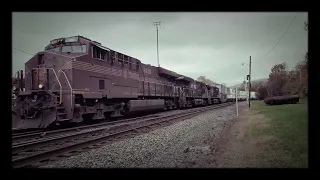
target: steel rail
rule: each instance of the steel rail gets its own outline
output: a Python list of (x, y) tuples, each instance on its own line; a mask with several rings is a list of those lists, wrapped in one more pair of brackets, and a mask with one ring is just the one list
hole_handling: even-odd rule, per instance
[[(65, 146), (66, 147), (59, 147), (55, 149), (33, 155), (28, 156), (17, 159), (12, 160), (12, 166), (16, 168), (23, 167), (27, 165), (47, 159), (53, 156), (57, 156), (62, 154), (68, 152), (94, 144), (120, 135), (132, 132), (136, 132), (137, 130), (145, 127), (149, 127), (153, 125), (159, 124), (177, 119), (184, 118), (198, 114), (209, 110), (228, 106), (233, 104), (235, 103), (227, 103), (222, 105), (214, 106), (211, 108), (206, 108), (198, 109), (198, 110), (185, 113), (183, 113), (173, 116), (159, 117), (148, 120), (146, 121), (153, 121), (150, 123), (144, 124), (136, 127), (132, 127), (128, 129), (122, 130), (104, 135), (101, 137), (91, 139)], [(100, 131), (102, 130), (97, 130)]]

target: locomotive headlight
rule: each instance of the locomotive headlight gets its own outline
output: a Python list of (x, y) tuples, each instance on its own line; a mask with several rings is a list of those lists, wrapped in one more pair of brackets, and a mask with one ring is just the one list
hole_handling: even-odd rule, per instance
[(42, 89), (43, 87), (43, 85), (41, 84), (39, 84), (39, 89)]

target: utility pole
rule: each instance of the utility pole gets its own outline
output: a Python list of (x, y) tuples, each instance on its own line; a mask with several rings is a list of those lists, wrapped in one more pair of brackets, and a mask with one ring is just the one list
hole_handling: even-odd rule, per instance
[[(246, 100), (249, 105), (250, 90), (249, 92), (249, 75), (246, 75), (246, 77), (244, 77), (244, 83), (245, 81), (244, 87), (245, 85), (245, 90), (247, 93), (246, 92), (247, 96), (246, 94)], [(247, 65), (246, 63), (242, 63), (242, 66)], [(250, 58), (251, 59), (251, 55)], [(251, 60), (249, 61), (251, 62)], [(247, 83), (246, 81), (247, 79)], [(250, 67), (249, 68), (250, 70)], [(250, 105), (249, 106), (250, 108)]]
[(159, 54), (158, 41), (158, 26), (162, 25), (161, 24), (161, 21), (157, 21), (159, 22), (154, 22), (154, 26), (156, 26), (157, 38), (157, 57), (158, 67), (160, 67), (159, 60)]
[(248, 93), (249, 91), (248, 82), (247, 82), (245, 77), (244, 76), (245, 88), (245, 92), (247, 92), (246, 99), (247, 104), (249, 99), (249, 94)]
[(250, 108), (251, 98), (251, 57), (250, 55), (249, 66), (249, 106)]

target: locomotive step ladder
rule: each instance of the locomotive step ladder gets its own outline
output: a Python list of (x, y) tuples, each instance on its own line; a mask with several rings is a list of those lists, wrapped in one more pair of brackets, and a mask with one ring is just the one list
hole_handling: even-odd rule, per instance
[(67, 121), (71, 119), (66, 118), (65, 106), (64, 108), (63, 103), (58, 103), (60, 102), (60, 98), (61, 98), (59, 94), (57, 94), (55, 95), (56, 99), (56, 105), (57, 103), (56, 110), (56, 122)]

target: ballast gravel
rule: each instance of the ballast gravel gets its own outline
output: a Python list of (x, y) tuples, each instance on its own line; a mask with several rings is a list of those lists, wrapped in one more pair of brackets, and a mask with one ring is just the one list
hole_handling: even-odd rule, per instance
[[(61, 158), (41, 167), (43, 168), (173, 168), (214, 167), (215, 163), (213, 156), (216, 150), (218, 142), (224, 129), (229, 127), (236, 118), (236, 106), (232, 105), (203, 113), (193, 118), (178, 122), (169, 126), (154, 130), (154, 131), (131, 138), (120, 141), (76, 155), (62, 159)], [(245, 102), (239, 102), (239, 111), (248, 104)]]

